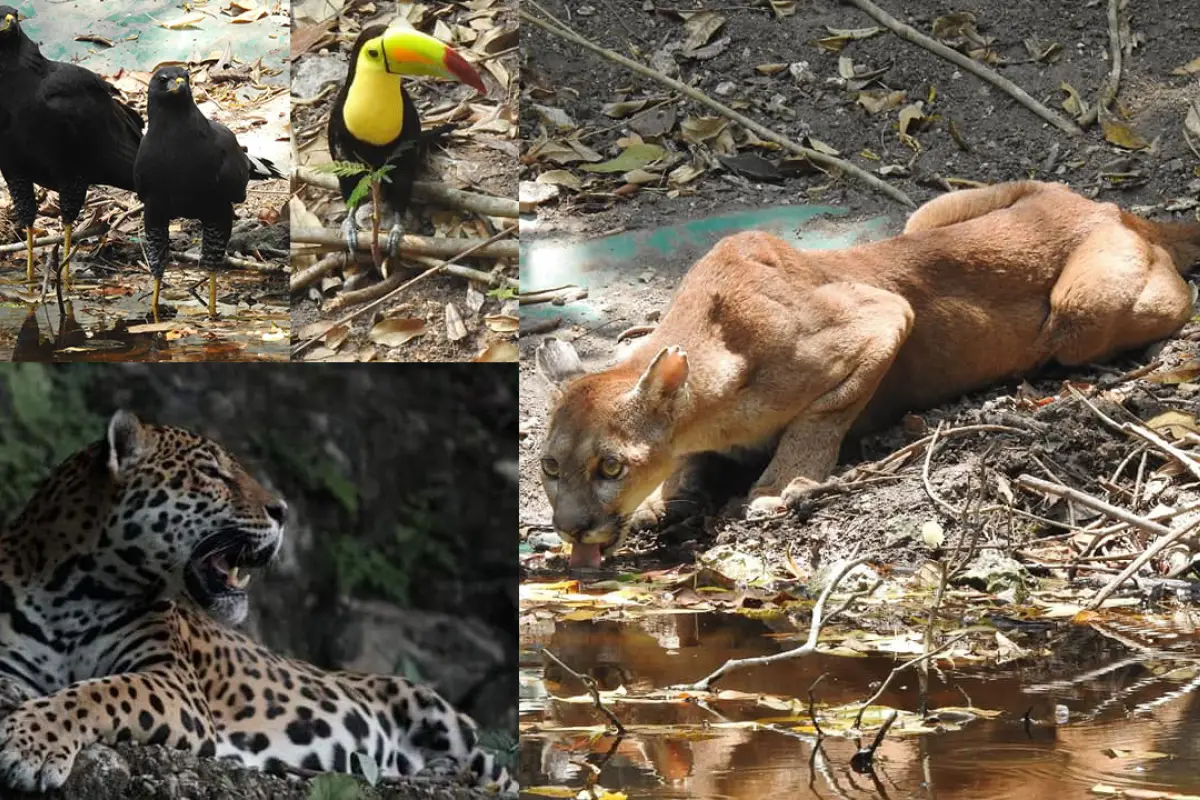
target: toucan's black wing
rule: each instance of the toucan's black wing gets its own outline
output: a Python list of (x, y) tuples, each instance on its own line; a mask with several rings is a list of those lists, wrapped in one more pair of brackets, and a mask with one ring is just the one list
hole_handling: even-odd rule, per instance
[(116, 88), (88, 70), (71, 64), (51, 62), (51, 68), (43, 81), (32, 111), (37, 116), (39, 133), (44, 137), (36, 146), (45, 149), (43, 163), (71, 165), (62, 172), (71, 172), (81, 177), (89, 184), (103, 184), (134, 190), (134, 162), (142, 137), (142, 119), (133, 109), (118, 100)]

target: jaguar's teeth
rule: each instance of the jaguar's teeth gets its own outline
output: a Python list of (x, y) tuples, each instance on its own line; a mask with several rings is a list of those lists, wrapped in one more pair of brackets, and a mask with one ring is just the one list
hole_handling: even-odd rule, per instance
[(238, 566), (234, 566), (229, 571), (227, 575), (227, 585), (240, 589), (245, 588), (250, 581), (251, 576), (250, 573), (242, 574)]

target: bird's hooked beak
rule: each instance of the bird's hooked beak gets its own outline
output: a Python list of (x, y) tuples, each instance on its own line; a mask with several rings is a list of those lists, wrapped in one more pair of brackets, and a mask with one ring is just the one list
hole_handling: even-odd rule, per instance
[(380, 37), (387, 72), (399, 75), (426, 76), (458, 81), (472, 87), (481, 94), (486, 94), (486, 88), (478, 72), (456, 51), (438, 39), (411, 28), (403, 27), (390, 28)]
[(6, 14), (0, 24), (0, 33), (5, 33), (11, 29), (17, 21), (17, 18), (12, 14)]
[(187, 85), (187, 80), (185, 77), (179, 76), (170, 81), (167, 88), (167, 91), (174, 94), (179, 92), (185, 89)]

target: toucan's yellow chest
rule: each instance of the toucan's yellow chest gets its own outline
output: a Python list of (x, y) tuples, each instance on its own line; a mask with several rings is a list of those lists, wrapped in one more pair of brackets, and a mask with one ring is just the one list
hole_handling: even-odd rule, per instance
[(358, 71), (349, 87), (342, 111), (343, 122), (347, 130), (355, 139), (378, 146), (386, 145), (398, 139), (404, 124), (404, 108), (401, 81), (397, 75), (373, 71)]

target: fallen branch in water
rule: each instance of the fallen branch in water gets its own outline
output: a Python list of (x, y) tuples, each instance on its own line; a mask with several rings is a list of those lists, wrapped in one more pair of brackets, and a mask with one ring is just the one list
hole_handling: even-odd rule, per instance
[(598, 687), (594, 679), (578, 672), (566, 664), (547, 648), (543, 648), (542, 652), (564, 670), (583, 684), (591, 696), (593, 701), (594, 707), (605, 715), (615, 729), (618, 736), (624, 736), (626, 731), (622, 723), (610, 709), (605, 706), (601, 700)]
[(804, 644), (791, 650), (767, 656), (728, 660), (714, 672), (697, 682), (680, 688), (693, 691), (710, 691), (713, 685), (722, 677), (730, 672), (754, 666), (763, 666), (781, 661), (804, 657), (815, 652), (821, 630), (831, 619), (847, 609), (852, 602), (872, 592), (880, 585), (877, 581), (870, 589), (851, 594), (837, 609), (826, 615), (824, 609), (831, 595), (845, 577), (855, 568), (869, 561), (874, 556), (868, 555), (846, 562), (832, 578), (819, 597), (814, 607), (809, 634)]
[(921, 664), (948, 649), (971, 634), (963, 633), (944, 643), (940, 646), (908, 661), (894, 668), (871, 697), (863, 703), (856, 716), (852, 728), (859, 728), (861, 724), (863, 715), (870, 706), (881, 697), (897, 674), (906, 669)]

